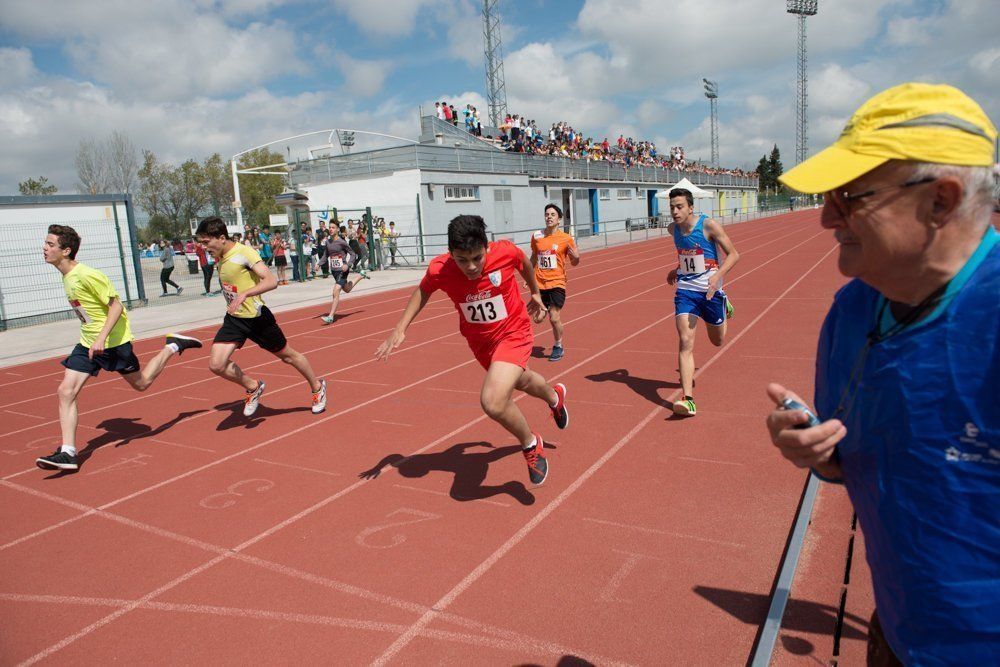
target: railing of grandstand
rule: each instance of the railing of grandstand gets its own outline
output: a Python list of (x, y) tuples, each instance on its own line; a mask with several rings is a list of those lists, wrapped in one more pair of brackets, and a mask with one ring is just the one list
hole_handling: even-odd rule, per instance
[(434, 116), (422, 116), (421, 121), (421, 141), (434, 141), (436, 135), (441, 134), (445, 147), (451, 147), (460, 142), (464, 147), (480, 150), (499, 150), (492, 143), (484, 141), (470, 134), (464, 129), (464, 125), (456, 126), (449, 122), (441, 120)]
[(627, 167), (607, 162), (491, 151), (469, 148), (429, 145), (414, 145), (389, 148), (345, 155), (325, 157), (296, 163), (292, 168), (291, 179), (296, 186), (337, 179), (394, 172), (399, 170), (416, 169), (462, 172), (521, 174), (539, 178), (615, 181), (673, 184), (686, 177), (695, 185), (706, 185), (757, 188), (757, 178), (640, 166)]
[[(660, 216), (630, 218), (594, 223), (583, 223), (566, 227), (566, 231), (573, 233), (581, 250), (625, 244), (664, 236), (670, 220), (668, 216), (661, 214)], [(397, 237), (392, 245), (376, 238), (374, 245), (372, 268), (403, 268), (426, 264), (435, 257), (447, 251), (447, 234), (423, 234)], [(714, 210), (708, 215), (725, 225), (734, 224), (766, 216), (778, 211), (788, 211), (787, 203), (777, 208), (757, 208)], [(489, 233), (492, 240), (508, 239), (530, 252), (530, 237), (538, 228)]]

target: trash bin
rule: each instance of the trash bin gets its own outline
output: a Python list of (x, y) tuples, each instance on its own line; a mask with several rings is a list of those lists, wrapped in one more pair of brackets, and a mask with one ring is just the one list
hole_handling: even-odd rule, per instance
[(200, 273), (199, 263), (197, 254), (189, 253), (185, 253), (188, 265), (189, 274), (196, 275)]

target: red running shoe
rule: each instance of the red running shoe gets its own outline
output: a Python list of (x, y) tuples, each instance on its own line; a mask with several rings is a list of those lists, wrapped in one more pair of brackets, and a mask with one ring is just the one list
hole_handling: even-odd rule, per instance
[(550, 406), (555, 423), (559, 429), (566, 429), (569, 423), (569, 414), (565, 404), (566, 400), (567, 390), (564, 384), (560, 383), (553, 387), (557, 395), (557, 403), (555, 407)]
[(548, 470), (548, 465), (547, 460), (544, 455), (544, 442), (540, 435), (534, 434), (537, 443), (531, 448), (521, 450), (527, 462), (530, 481), (536, 486), (542, 485), (547, 478)]

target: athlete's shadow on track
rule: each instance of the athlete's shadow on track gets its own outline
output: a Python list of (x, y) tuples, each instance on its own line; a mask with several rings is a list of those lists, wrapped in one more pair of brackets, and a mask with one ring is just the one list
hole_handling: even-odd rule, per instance
[[(442, 452), (415, 455), (407, 457), (400, 454), (389, 454), (371, 469), (359, 473), (359, 478), (376, 479), (385, 467), (392, 466), (404, 477), (412, 478), (423, 477), (432, 471), (452, 472), (454, 476), (450, 494), (451, 498), (462, 502), (483, 499), (502, 494), (508, 494), (523, 505), (532, 505), (536, 499), (521, 482), (510, 481), (498, 486), (483, 486), (490, 464), (507, 456), (520, 453), (521, 447), (517, 445), (495, 448), (488, 442), (481, 441), (457, 444)], [(486, 452), (469, 453), (465, 451), (475, 447), (489, 448)]]
[(261, 403), (252, 418), (243, 416), (244, 400), (215, 405), (215, 409), (221, 412), (229, 411), (228, 415), (217, 425), (216, 430), (223, 431), (235, 428), (241, 428), (251, 429), (261, 425), (266, 417), (311, 410), (310, 407), (302, 406), (280, 409), (269, 408)]
[[(180, 413), (173, 418), (156, 427), (152, 427), (139, 422), (139, 418), (109, 418), (96, 425), (98, 429), (103, 429), (105, 432), (96, 436), (88, 441), (85, 447), (79, 450), (77, 455), (78, 463), (81, 469), (94, 452), (102, 447), (113, 443), (115, 447), (121, 447), (139, 439), (154, 437), (164, 432), (186, 418), (205, 412), (207, 410), (194, 410)], [(77, 471), (61, 471), (45, 479), (60, 477), (67, 474), (75, 474)]]
[(659, 393), (660, 389), (675, 389), (681, 387), (678, 383), (655, 379), (643, 378), (631, 375), (627, 369), (618, 369), (613, 371), (585, 376), (589, 380), (595, 382), (618, 382), (624, 384), (633, 391), (645, 399), (656, 405), (667, 408), (672, 408), (673, 403), (661, 397)]

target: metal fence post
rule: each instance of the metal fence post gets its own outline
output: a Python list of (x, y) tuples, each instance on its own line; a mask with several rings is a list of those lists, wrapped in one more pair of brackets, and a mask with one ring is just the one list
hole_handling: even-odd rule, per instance
[(294, 224), (292, 232), (294, 235), (293, 240), (296, 250), (296, 263), (299, 269), (298, 274), (300, 283), (306, 281), (306, 264), (302, 244), (302, 235), (300, 231), (299, 209), (293, 209)]
[(146, 302), (146, 297), (142, 275), (141, 262), (138, 249), (138, 237), (131, 197), (128, 193), (125, 197), (126, 221), (128, 226), (131, 243), (131, 251), (137, 291), (138, 300), (142, 302)]
[(129, 281), (126, 268), (123, 245), (120, 230), (120, 223), (117, 208), (118, 200), (112, 200), (112, 209), (114, 216), (115, 231), (118, 246), (120, 263), (123, 274), (124, 287), (125, 287), (126, 302), (130, 307), (132, 302), (131, 295), (131, 291), (129, 287)]
[[(416, 196), (416, 206), (418, 230), (419, 259), (422, 264), (424, 261), (424, 243), (422, 223), (422, 215), (420, 199), (420, 195), (419, 192)], [(492, 155), (491, 160), (492, 162)]]

